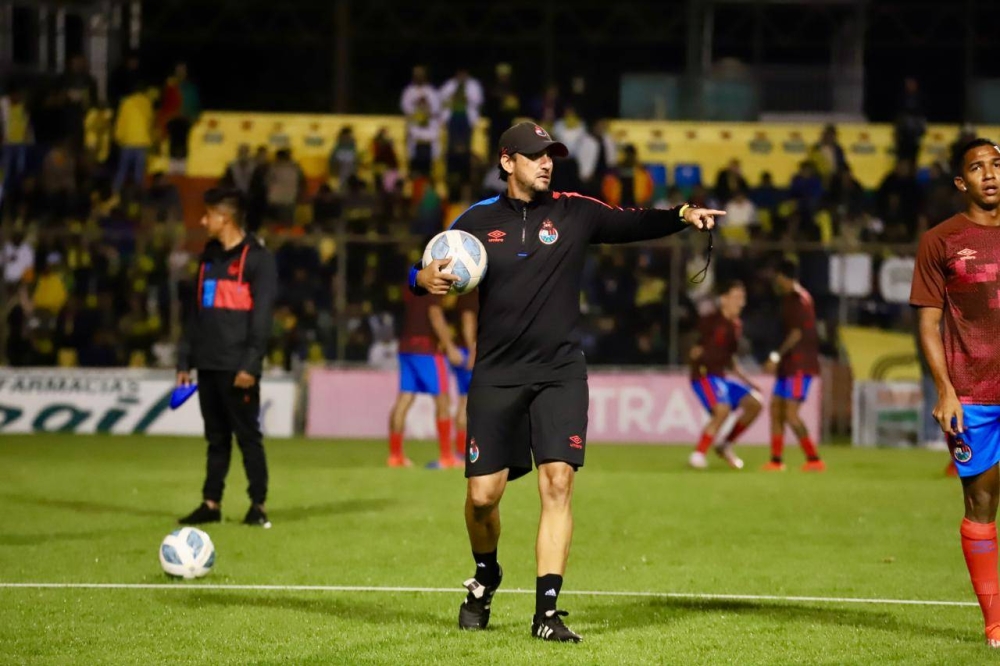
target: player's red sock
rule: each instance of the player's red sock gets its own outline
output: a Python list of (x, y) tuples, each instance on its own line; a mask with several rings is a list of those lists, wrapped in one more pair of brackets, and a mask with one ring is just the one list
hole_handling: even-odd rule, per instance
[(1000, 623), (1000, 581), (998, 581), (998, 563), (996, 523), (981, 524), (963, 518), (960, 530), (962, 548), (973, 587), (983, 614), (985, 627)]
[(456, 429), (455, 446), (455, 456), (458, 458), (465, 458), (465, 453), (466, 441), (467, 433), (465, 429)]
[(783, 434), (773, 434), (771, 438), (771, 457), (772, 461), (779, 461), (782, 459), (783, 451)]
[(403, 432), (390, 432), (390, 457), (402, 457), (403, 453)]
[(711, 446), (714, 440), (714, 435), (703, 433), (696, 447), (696, 451), (703, 454), (707, 452)]
[(815, 444), (807, 434), (799, 440), (802, 449), (807, 459), (811, 461), (819, 459), (818, 452)]
[(741, 436), (746, 430), (748, 426), (741, 422), (737, 422), (729, 434), (726, 439), (727, 442), (735, 442), (739, 436)]
[(448, 460), (452, 456), (451, 452), (452, 448), (451, 439), (451, 419), (439, 419), (437, 422), (437, 429), (439, 440), (439, 448), (441, 460)]

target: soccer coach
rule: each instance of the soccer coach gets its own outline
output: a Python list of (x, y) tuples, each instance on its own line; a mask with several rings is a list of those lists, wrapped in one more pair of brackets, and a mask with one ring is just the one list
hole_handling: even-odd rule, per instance
[[(589, 396), (584, 354), (571, 338), (578, 321), (582, 273), (589, 244), (624, 243), (665, 237), (689, 226), (709, 230), (720, 211), (684, 206), (668, 210), (619, 209), (574, 193), (550, 192), (554, 156), (567, 156), (567, 148), (533, 122), (515, 124), (502, 135), (499, 148), (500, 176), (507, 181), (506, 193), (471, 206), (452, 226), (475, 235), (488, 251), (488, 272), (478, 288), (480, 299), (476, 363), (468, 396), (467, 489), (465, 517), (477, 574), (464, 583), (469, 592), (459, 612), (460, 629), (483, 629), (489, 621), (491, 601), (503, 577), (496, 555), (500, 532), (499, 504), (507, 484), (537, 466), (541, 513), (536, 545), (537, 570), (535, 611), (531, 635), (544, 640), (580, 642), (581, 637), (565, 626), (557, 606), (572, 535), (571, 498), (575, 471), (584, 464)], [(410, 287), (417, 293), (445, 294), (455, 277), (440, 270), (449, 260), (440, 260), (410, 271)]]
[(260, 378), (271, 327), (277, 288), (276, 266), (273, 255), (252, 235), (243, 229), (244, 206), (241, 194), (236, 189), (212, 188), (204, 194), (205, 210), (201, 222), (209, 238), (199, 263), (196, 300), (187, 317), (178, 351), (177, 385), (182, 386), (192, 383), (192, 369), (197, 370), (198, 393), (208, 447), (206, 479), (203, 488), (203, 503), (190, 514), (178, 520), (182, 524), (199, 524), (220, 521), (223, 490), (231, 459), (233, 434), (239, 444), (248, 481), (251, 505), (244, 519), (245, 524), (270, 528), (265, 506), (268, 483), (268, 473), (260, 422)]

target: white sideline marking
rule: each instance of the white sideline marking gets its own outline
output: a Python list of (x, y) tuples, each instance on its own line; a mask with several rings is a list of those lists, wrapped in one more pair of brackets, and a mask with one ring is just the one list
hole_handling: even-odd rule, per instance
[[(103, 589), (205, 591), (267, 591), (342, 592), (407, 593), (442, 593), (455, 594), (466, 592), (465, 588), (355, 586), (291, 585), (260, 585), (181, 583), (150, 584), (112, 583), (10, 583), (0, 582), (0, 589)], [(891, 599), (835, 597), (695, 593), (637, 591), (582, 591), (566, 590), (561, 594), (578, 596), (637, 597), (705, 600), (760, 601), (784, 602), (932, 606), (976, 607), (979, 603), (964, 601)], [(523, 589), (504, 589), (503, 594), (534, 594), (535, 590)]]

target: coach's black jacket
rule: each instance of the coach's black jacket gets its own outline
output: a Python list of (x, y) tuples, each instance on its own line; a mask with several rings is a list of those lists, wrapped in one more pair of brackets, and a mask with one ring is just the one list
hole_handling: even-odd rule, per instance
[[(478, 287), (480, 303), (476, 360), (472, 385), (515, 385), (587, 377), (583, 353), (570, 337), (578, 322), (581, 282), (588, 245), (596, 243), (622, 243), (659, 238), (685, 229), (678, 210), (615, 209), (597, 200), (571, 193), (550, 193), (529, 204), (502, 195), (475, 204), (457, 219), (451, 228), (470, 232), (487, 248), (488, 262), (487, 275)], [(423, 291), (415, 286), (415, 272), (411, 271), (410, 286), (417, 292)]]
[(178, 351), (178, 371), (187, 371), (193, 368), (209, 370), (245, 371), (259, 377), (272, 326), (272, 320), (277, 288), (276, 266), (273, 255), (248, 233), (242, 242), (226, 252), (218, 241), (209, 241), (199, 262), (196, 298), (186, 314), (183, 335)]

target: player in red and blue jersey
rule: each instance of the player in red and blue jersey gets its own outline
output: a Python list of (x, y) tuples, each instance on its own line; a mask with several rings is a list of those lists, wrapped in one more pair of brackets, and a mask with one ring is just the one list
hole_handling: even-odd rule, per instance
[[(742, 282), (733, 280), (722, 284), (718, 290), (718, 308), (716, 312), (703, 316), (699, 323), (699, 343), (691, 351), (691, 382), (695, 393), (711, 417), (689, 459), (690, 466), (700, 470), (707, 467), (706, 453), (733, 412), (740, 410), (740, 417), (724, 440), (716, 444), (716, 451), (733, 469), (743, 469), (743, 461), (732, 452), (733, 446), (738, 437), (752, 424), (761, 411), (761, 401), (757, 389), (734, 361), (742, 333), (741, 313), (746, 303), (746, 290)], [(739, 381), (727, 377), (727, 372), (732, 372)]]
[(991, 141), (979, 138), (964, 146), (954, 170), (956, 187), (966, 196), (966, 210), (927, 231), (921, 239), (917, 255), (909, 303), (918, 309), (920, 342), (937, 389), (938, 398), (933, 414), (945, 434), (963, 486), (965, 513), (960, 529), (961, 543), (969, 575), (984, 618), (986, 640), (989, 647), (1000, 648), (1000, 580), (998, 574), (996, 519), (1000, 488), (1000, 342), (1000, 148)]
[(461, 356), (452, 339), (439, 297), (420, 298), (405, 290), (404, 295), (404, 319), (399, 341), (400, 385), (399, 394), (390, 414), (390, 455), (388, 461), (389, 467), (407, 467), (413, 464), (403, 453), (403, 441), (406, 416), (418, 393), (429, 394), (435, 398), (438, 437), (441, 451), (448, 451), (449, 455), (438, 461), (440, 467), (457, 467), (451, 452), (450, 395), (448, 385), (448, 369), (445, 358), (439, 350), (444, 349), (449, 361), (456, 363), (461, 362)]
[[(467, 434), (467, 399), (472, 378), (476, 349), (477, 322), (479, 306), (478, 291), (474, 290), (472, 292), (459, 296), (454, 309), (455, 316), (453, 321), (456, 331), (458, 350), (461, 355), (461, 364), (450, 363), (455, 379), (458, 398), (454, 420), (456, 436), (453, 456), (456, 466), (464, 466)], [(444, 458), (445, 451), (441, 450)]]
[(784, 260), (778, 265), (774, 280), (776, 291), (782, 296), (781, 319), (785, 337), (779, 348), (771, 353), (765, 368), (769, 372), (777, 371), (777, 378), (770, 406), (771, 432), (771, 459), (764, 467), (764, 471), (783, 471), (785, 467), (783, 460), (784, 431), (787, 425), (797, 437), (806, 457), (803, 471), (818, 472), (825, 470), (825, 464), (819, 457), (817, 448), (799, 414), (800, 407), (807, 398), (813, 378), (819, 374), (818, 350), (819, 346), (814, 303), (811, 295), (798, 281), (798, 265), (790, 260)]

